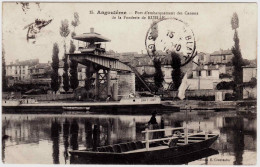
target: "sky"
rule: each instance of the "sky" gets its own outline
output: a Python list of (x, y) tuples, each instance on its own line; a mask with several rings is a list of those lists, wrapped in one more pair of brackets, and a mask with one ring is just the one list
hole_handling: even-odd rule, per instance
[[(76, 29), (76, 34), (80, 34), (89, 32), (91, 27), (95, 28), (95, 32), (99, 33), (111, 40), (111, 42), (106, 43), (106, 50), (113, 50), (117, 52), (142, 52), (146, 53), (145, 42), (146, 33), (152, 23), (153, 19), (112, 19), (112, 16), (118, 16), (117, 14), (109, 15), (97, 14), (98, 11), (113, 11), (117, 10), (123, 12), (127, 12), (126, 16), (130, 17), (132, 16), (136, 17), (149, 16), (145, 14), (135, 14), (135, 12), (155, 11), (156, 12), (176, 12), (171, 16), (186, 22), (193, 31), (195, 36), (197, 52), (211, 53), (221, 49), (231, 49), (234, 44), (233, 38), (234, 32), (231, 27), (231, 19), (234, 12), (238, 13), (239, 21), (238, 33), (240, 41), (240, 45), (243, 58), (250, 59), (255, 59), (257, 55), (257, 3), (40, 3), (40, 5), (33, 3), (28, 4), (30, 8), (25, 13), (22, 9), (22, 5), (9, 2), (3, 4), (2, 34), (3, 46), (5, 53), (6, 64), (16, 60), (16, 59), (23, 60), (39, 58), (40, 62), (46, 62), (51, 61), (53, 45), (56, 41), (59, 45), (60, 52), (59, 56), (61, 59), (64, 52), (63, 45), (63, 40), (59, 32), (60, 25), (62, 20), (68, 19), (71, 24), (74, 12), (78, 12), (80, 21), (80, 25)], [(33, 22), (36, 18), (43, 19), (54, 19), (51, 23), (42, 29), (40, 33), (36, 36), (36, 41), (34, 44), (26, 40), (27, 29), (24, 29), (25, 26)], [(194, 12), (199, 15), (186, 15), (185, 12)], [(68, 47), (71, 36), (69, 35), (66, 42)], [(89, 14), (92, 9), (95, 14)], [(182, 15), (177, 15), (178, 12), (182, 12)], [(70, 24), (70, 30), (73, 31), (73, 28)]]

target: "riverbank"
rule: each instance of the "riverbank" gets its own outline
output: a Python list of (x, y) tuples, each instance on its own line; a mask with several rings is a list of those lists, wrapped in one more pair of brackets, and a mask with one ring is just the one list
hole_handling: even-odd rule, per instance
[(177, 101), (162, 101), (162, 104), (170, 106), (170, 105), (178, 107), (180, 107), (180, 110), (192, 109), (193, 110), (211, 110), (220, 111), (235, 110), (239, 107), (240, 108), (246, 108), (249, 106), (256, 106), (256, 100), (250, 100), (232, 101), (206, 101), (188, 100), (179, 100)]
[(180, 107), (180, 110), (184, 110), (188, 108), (188, 109), (197, 110), (213, 110), (217, 111), (228, 110), (234, 110), (236, 109), (237, 101), (206, 101), (188, 100), (180, 100), (176, 101), (164, 101), (161, 103), (167, 105), (171, 105), (175, 106)]
[(179, 112), (180, 108), (173, 105), (164, 105), (159, 103), (151, 104), (145, 104), (140, 103), (136, 104), (129, 104), (117, 102), (78, 102), (72, 101), (54, 102), (47, 101), (49, 102), (42, 102), (30, 104), (21, 104), (16, 106), (10, 105), (3, 105), (3, 113), (55, 113), (72, 112), (70, 113), (77, 112), (86, 112), (114, 114), (150, 114), (154, 111), (156, 111), (160, 114), (167, 113)]

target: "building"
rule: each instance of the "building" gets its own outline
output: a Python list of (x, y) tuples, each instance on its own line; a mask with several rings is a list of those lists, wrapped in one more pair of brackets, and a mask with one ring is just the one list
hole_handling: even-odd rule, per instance
[(6, 68), (6, 76), (8, 77), (12, 77), (14, 81), (15, 80), (16, 81), (25, 80), (29, 78), (28, 70), (29, 66), (28, 65), (12, 64), (11, 65), (7, 65)]
[(218, 51), (214, 51), (214, 52), (210, 54), (208, 53), (200, 52), (197, 54), (197, 58), (200, 65), (217, 64), (221, 64), (232, 65), (232, 61), (233, 55), (232, 51), (228, 49), (229, 50), (225, 50), (221, 49)]
[[(131, 93), (135, 93), (135, 79), (134, 74), (131, 68), (117, 58), (117, 54), (112, 51), (108, 54), (105, 48), (101, 46), (106, 44), (104, 42), (110, 42), (110, 39), (107, 38), (98, 33), (94, 32), (94, 28), (90, 28), (90, 32), (74, 36), (73, 38), (83, 44), (73, 53), (68, 54), (70, 61), (75, 61), (85, 66), (85, 71), (82, 67), (79, 76), (80, 80), (84, 81), (84, 74), (88, 74), (87, 80), (89, 90), (87, 92), (87, 98), (91, 98), (97, 100), (111, 99), (118, 100), (118, 97), (128, 96)], [(126, 53), (132, 55), (136, 53)], [(123, 57), (129, 57), (124, 55), (123, 55)], [(58, 72), (61, 73), (62, 76), (62, 72)]]
[(141, 55), (143, 56), (139, 56), (134, 59), (130, 62), (130, 65), (136, 68), (136, 69), (141, 75), (146, 74), (150, 75), (154, 74), (155, 71), (153, 66), (153, 62), (151, 58), (147, 55)]
[[(202, 52), (199, 52), (197, 55), (198, 62), (203, 65), (206, 64), (208, 64), (210, 61), (210, 54)], [(196, 65), (195, 63), (194, 66)]]
[(196, 67), (188, 77), (189, 90), (194, 90), (211, 89), (216, 89), (216, 85), (220, 82), (224, 81), (228, 82), (232, 80), (232, 76), (226, 75), (223, 76), (223, 74), (226, 74), (226, 65), (221, 65), (215, 64), (217, 65), (201, 65)]
[(46, 63), (39, 63), (33, 66), (29, 67), (29, 74), (31, 79), (37, 79), (50, 78), (51, 72), (51, 66), (50, 62)]
[(216, 51), (210, 54), (210, 56), (209, 63), (216, 64), (232, 64), (232, 61), (233, 55), (232, 51), (228, 49), (229, 50), (224, 50), (220, 49), (222, 50)]
[(30, 67), (39, 63), (39, 59), (30, 59), (32, 60), (28, 60), (22, 61), (17, 60), (14, 62), (12, 62), (8, 65), (6, 65), (6, 71), (7, 83), (9, 86), (14, 84), (15, 82), (24, 81), (28, 81), (26, 80), (30, 79), (29, 69)]
[(251, 98), (256, 99), (257, 95), (257, 69), (256, 65), (248, 65), (243, 67), (243, 99), (246, 99)]
[(220, 49), (219, 51), (216, 51), (210, 54), (202, 52), (198, 53), (197, 58), (197, 63), (194, 63), (192, 72), (188, 76), (188, 81), (190, 84), (189, 90), (213, 89), (216, 89), (216, 85), (220, 82), (225, 81), (227, 82), (232, 81), (232, 75), (233, 69), (232, 62), (233, 54), (231, 50), (224, 50)]

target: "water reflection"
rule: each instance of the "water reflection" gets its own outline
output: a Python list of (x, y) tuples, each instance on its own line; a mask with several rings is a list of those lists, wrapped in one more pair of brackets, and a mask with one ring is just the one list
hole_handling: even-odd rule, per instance
[(76, 119), (74, 118), (71, 124), (70, 129), (70, 136), (71, 134), (70, 139), (71, 149), (74, 150), (78, 150), (78, 138), (79, 126)]
[(86, 140), (85, 138), (86, 144), (86, 148), (92, 148), (93, 146), (92, 130), (92, 123), (90, 122), (86, 119), (84, 120), (85, 124), (84, 122), (85, 128), (85, 132)]
[(58, 164), (60, 163), (59, 158), (59, 133), (61, 129), (60, 123), (58, 122), (56, 118), (55, 118), (53, 122), (51, 124), (51, 139), (53, 142), (53, 147), (52, 145), (53, 151), (53, 164)]
[[(13, 157), (25, 156), (31, 163), (53, 163), (53, 164), (78, 162), (70, 156), (68, 150), (73, 150), (91, 148), (98, 146), (108, 145), (123, 142), (144, 139), (141, 133), (151, 116), (110, 115), (26, 115), (4, 114), (2, 122), (2, 132), (6, 134), (9, 138), (2, 141), (2, 156), (4, 163), (13, 163), (17, 162)], [(211, 132), (220, 134), (219, 139), (211, 147), (219, 152), (219, 154), (213, 154), (208, 158), (209, 155), (202, 158), (198, 157), (191, 161), (184, 163), (195, 164), (219, 164), (218, 159), (227, 159), (229, 160), (221, 163), (232, 164), (256, 164), (256, 119), (238, 116), (233, 112), (225, 112), (221, 113), (197, 111), (189, 113), (188, 122), (188, 126), (197, 131), (208, 129)], [(165, 128), (183, 126), (185, 118), (184, 112), (167, 115), (157, 116), (157, 121), (160, 125), (163, 119)], [(154, 162), (154, 164), (174, 164), (172, 160), (166, 160), (162, 162)], [(30, 158), (32, 151), (36, 158)], [(30, 149), (30, 153), (25, 152), (26, 149)], [(40, 152), (37, 150), (45, 150)]]
[(67, 162), (67, 161), (69, 157), (68, 151), (69, 143), (69, 135), (70, 127), (70, 123), (67, 118), (66, 118), (63, 124), (63, 134), (64, 150), (64, 159), (66, 164)]

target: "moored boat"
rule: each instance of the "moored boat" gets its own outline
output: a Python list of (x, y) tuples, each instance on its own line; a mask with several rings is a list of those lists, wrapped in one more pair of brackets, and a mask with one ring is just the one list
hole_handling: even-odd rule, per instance
[(186, 129), (181, 127), (181, 128), (162, 129), (152, 130), (147, 130), (142, 132), (145, 133), (146, 139), (145, 141), (137, 141), (118, 144), (110, 145), (108, 146), (98, 147), (95, 149), (77, 150), (69, 151), (72, 156), (83, 158), (88, 160), (94, 163), (95, 162), (123, 163), (132, 164), (146, 163), (153, 161), (157, 161), (163, 159), (172, 158), (176, 158), (207, 149), (217, 140), (218, 136), (217, 134), (197, 133), (192, 134), (188, 134), (186, 130), (185, 133), (178, 136), (175, 135), (162, 138), (149, 140), (149, 133), (170, 130)]
[(124, 104), (133, 105), (133, 104), (138, 105), (145, 105), (149, 104), (152, 105), (156, 105), (161, 104), (161, 98), (159, 96), (149, 97), (140, 97), (130, 96), (127, 98), (123, 98), (120, 100), (120, 104)]
[(90, 107), (62, 107), (64, 111), (89, 111), (90, 109)]

